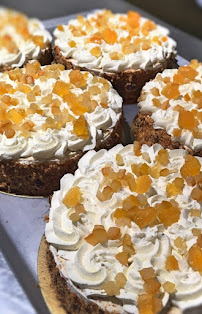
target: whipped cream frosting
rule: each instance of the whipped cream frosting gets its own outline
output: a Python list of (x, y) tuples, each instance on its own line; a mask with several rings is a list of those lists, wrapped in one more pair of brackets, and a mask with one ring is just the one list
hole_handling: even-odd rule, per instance
[[(200, 92), (202, 95), (202, 64), (200, 63), (196, 70), (198, 73), (194, 79), (187, 83), (179, 85), (180, 96), (175, 99), (170, 99), (168, 108), (165, 110), (155, 106), (153, 100), (156, 99), (162, 104), (169, 99), (161, 93), (166, 84), (161, 78), (170, 78), (172, 83), (175, 75), (179, 73), (177, 69), (167, 69), (163, 71), (163, 73), (157, 75), (155, 79), (149, 82), (143, 87), (141, 95), (139, 99), (138, 107), (140, 108), (140, 113), (145, 114), (150, 114), (154, 122), (153, 127), (156, 129), (165, 129), (170, 136), (173, 141), (177, 141), (186, 147), (191, 149), (195, 151), (201, 151), (202, 147), (202, 142), (201, 138), (202, 127), (201, 123), (200, 116), (202, 112), (202, 108), (200, 104), (195, 103), (192, 99), (194, 92)], [(189, 129), (181, 128), (181, 133), (177, 136), (173, 136), (173, 131), (180, 128), (179, 123), (179, 110), (175, 110), (175, 107), (179, 105), (185, 110), (192, 112), (197, 111), (196, 118), (199, 117), (198, 132), (201, 135), (198, 137)], [(159, 90), (159, 96), (154, 96), (150, 90), (154, 88)]]
[[(108, 200), (101, 202), (96, 196), (103, 177), (101, 170), (108, 165), (115, 171), (126, 169), (126, 173), (131, 173), (131, 165), (146, 163), (150, 168), (154, 165), (158, 152), (163, 148), (158, 143), (150, 147), (143, 145), (141, 150), (142, 156), (134, 156), (133, 145), (123, 146), (119, 144), (108, 151), (102, 150), (98, 152), (90, 151), (80, 159), (77, 170), (74, 175), (68, 174), (61, 179), (61, 187), (59, 191), (54, 192), (50, 208), (49, 221), (46, 225), (45, 234), (47, 241), (61, 275), (73, 290), (87, 299), (97, 303), (104, 309), (111, 311), (111, 304), (102, 285), (106, 282), (114, 279), (118, 272), (122, 272), (127, 280), (125, 285), (116, 297), (123, 305), (115, 301), (116, 311), (122, 313), (138, 313), (137, 303), (138, 295), (144, 294), (144, 283), (139, 271), (144, 268), (152, 267), (155, 271), (158, 280), (162, 285), (168, 281), (175, 285), (176, 291), (171, 297), (172, 303), (182, 310), (202, 304), (202, 278), (200, 273), (192, 268), (188, 263), (186, 256), (176, 247), (175, 240), (179, 237), (186, 242), (187, 250), (196, 242), (197, 238), (192, 232), (193, 227), (202, 230), (201, 204), (190, 197), (193, 187), (184, 182), (182, 193), (168, 198), (166, 191), (167, 184), (175, 179), (181, 177), (179, 170), (185, 162), (184, 158), (187, 153), (183, 150), (168, 150), (169, 160), (167, 167), (170, 171), (169, 176), (161, 176), (157, 179), (150, 176), (152, 180), (150, 188), (145, 195), (150, 206), (154, 206), (164, 200), (168, 201), (175, 200), (180, 208), (180, 216), (178, 221), (167, 227), (162, 224), (140, 228), (134, 221), (130, 226), (120, 226), (122, 235), (129, 234), (136, 252), (131, 256), (129, 266), (124, 266), (115, 258), (116, 254), (122, 251), (122, 246), (119, 240), (109, 240), (103, 244), (99, 243), (94, 246), (85, 241), (85, 237), (91, 233), (95, 225), (103, 225), (106, 230), (116, 226), (112, 214), (116, 209), (121, 207), (122, 201), (131, 194), (138, 195), (127, 187), (123, 187)], [(83, 204), (86, 212), (81, 214), (79, 222), (75, 223), (70, 219), (73, 209), (66, 207), (62, 201), (68, 190), (76, 186), (80, 188)], [(179, 270), (168, 271), (165, 266), (165, 262), (168, 255), (172, 255), (178, 260)], [(169, 300), (169, 294), (161, 287), (163, 307)], [(116, 160), (117, 153), (123, 158), (123, 165), (119, 167)], [(192, 209), (198, 209), (201, 217), (195, 217), (190, 214)]]
[[(90, 70), (95, 70), (101, 72), (120, 72), (132, 69), (141, 69), (146, 70), (158, 67), (168, 58), (175, 53), (176, 44), (174, 40), (167, 36), (169, 35), (169, 30), (157, 24), (154, 29), (148, 31), (148, 33), (144, 33), (141, 31), (134, 35), (134, 30), (141, 29), (145, 22), (150, 21), (142, 16), (138, 18), (139, 22), (138, 26), (133, 26), (128, 30), (127, 14), (113, 14), (109, 11), (103, 10), (99, 10), (92, 14), (88, 14), (86, 18), (77, 17), (79, 19), (70, 20), (67, 25), (63, 25), (55, 29), (54, 33), (55, 39), (55, 46), (59, 47), (60, 51), (65, 58), (70, 59), (72, 63), (81, 67), (84, 67)], [(117, 34), (117, 40), (113, 43), (109, 43), (104, 40), (92, 42), (86, 40), (90, 37), (96, 36), (97, 32), (100, 32), (100, 16), (106, 16), (106, 19), (102, 25), (102, 29), (108, 26), (111, 30), (115, 30)], [(145, 39), (150, 46), (145, 48), (142, 46), (136, 50), (122, 53), (122, 45), (121, 40), (129, 40), (126, 45), (131, 48), (131, 46), (138, 47), (133, 42), (139, 40), (143, 43)], [(94, 48), (100, 49), (100, 54), (96, 56), (90, 52)], [(75, 29), (80, 31), (79, 35), (75, 34)], [(113, 57), (113, 55), (118, 55), (118, 57)]]
[[(38, 68), (38, 77), (30, 84), (25, 84), (19, 88), (19, 84), (18, 80), (9, 78), (9, 75), (25, 75), (27, 67), (3, 73), (0, 73), (0, 89), (2, 84), (8, 84), (8, 92), (0, 96), (3, 102), (5, 96), (10, 97), (9, 104), (4, 111), (3, 117), (0, 111), (0, 160), (19, 159), (20, 162), (33, 162), (36, 160), (59, 160), (66, 159), (71, 154), (75, 152), (83, 152), (95, 148), (97, 144), (111, 134), (122, 113), (122, 99), (106, 80), (98, 78), (96, 83), (96, 78), (89, 73), (85, 72), (81, 72), (86, 78), (86, 86), (81, 88), (77, 87), (70, 83), (70, 70), (60, 70), (61, 65), (50, 66)], [(91, 96), (91, 101), (96, 102), (96, 106), (93, 110), (89, 111), (84, 106), (85, 112), (82, 116), (85, 119), (88, 136), (84, 138), (75, 132), (74, 127), (74, 122), (78, 120), (81, 116), (79, 112), (75, 111), (77, 107), (70, 108), (69, 102), (57, 93), (53, 91), (54, 87), (57, 82), (61, 82), (65, 84), (65, 88), (69, 88), (69, 93), (75, 97), (80, 96), (87, 92), (92, 86), (97, 87), (100, 93)], [(53, 113), (52, 104), (56, 102), (56, 110), (58, 103), (62, 114), (62, 119), (69, 117), (63, 124), (57, 127), (58, 116)], [(15, 130), (14, 136), (8, 136), (5, 130), (7, 121), (4, 117), (5, 113), (10, 120), (10, 127)], [(28, 134), (24, 132), (23, 126), (26, 122), (31, 123), (31, 129)], [(106, 99), (106, 104), (104, 108), (101, 104), (101, 98), (103, 94)], [(108, 86), (108, 90), (104, 91), (103, 81)], [(55, 123), (52, 127), (48, 122), (48, 119)], [(12, 99), (19, 103), (11, 105)], [(33, 92), (37, 93), (33, 100)], [(19, 125), (18, 117), (22, 120)], [(23, 88), (30, 88), (28, 92)], [(53, 77), (56, 72), (57, 78)], [(48, 70), (52, 67), (53, 71)], [(14, 110), (14, 116), (11, 115)], [(6, 105), (3, 103), (2, 107)]]
[[(0, 32), (0, 43), (5, 37), (10, 41), (11, 45), (15, 45), (16, 50), (12, 51), (8, 50), (5, 45), (0, 45), (0, 66), (8, 66), (13, 68), (16, 67), (20, 67), (26, 62), (31, 59), (38, 59), (43, 51), (44, 52), (50, 42), (51, 42), (52, 38), (49, 32), (45, 29), (43, 25), (38, 19), (34, 18), (29, 19), (21, 13), (1, 7), (0, 8), (0, 17), (1, 21)], [(42, 38), (44, 48), (40, 46), (37, 42), (33, 40), (32, 36)]]

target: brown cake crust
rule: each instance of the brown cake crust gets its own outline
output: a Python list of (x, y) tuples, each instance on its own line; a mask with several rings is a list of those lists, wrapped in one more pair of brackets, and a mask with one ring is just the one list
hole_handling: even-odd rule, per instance
[[(59, 189), (60, 180), (63, 175), (67, 173), (74, 173), (77, 168), (78, 160), (85, 154), (81, 151), (79, 151), (74, 153), (64, 161), (51, 161), (22, 163), (17, 160), (4, 160), (0, 161), (0, 190), (6, 192), (10, 193), (14, 193), (22, 195), (41, 196), (48, 196), (54, 191)], [(109, 149), (120, 142), (121, 135), (122, 131), (122, 124), (123, 116), (122, 114), (114, 128), (106, 131), (104, 138), (101, 142), (97, 144), (96, 150), (103, 149), (101, 148)]]
[(122, 72), (118, 73), (109, 73), (107, 72), (101, 73), (98, 71), (88, 69), (84, 67), (75, 66), (72, 62), (72, 59), (67, 59), (62, 55), (58, 46), (54, 46), (54, 59), (56, 63), (60, 63), (64, 65), (68, 69), (76, 69), (88, 71), (94, 75), (98, 75), (103, 77), (111, 82), (113, 86), (117, 91), (123, 99), (124, 104), (131, 104), (136, 102), (140, 94), (141, 89), (145, 84), (147, 82), (155, 77), (157, 73), (162, 72), (167, 68), (171, 68), (175, 67), (176, 63), (174, 54), (171, 54), (163, 63), (159, 64), (159, 66), (154, 69), (149, 70), (145, 71), (140, 69), (136, 70), (126, 70)]
[[(40, 55), (39, 55), (38, 59), (36, 59), (42, 66), (45, 65), (47, 65), (51, 63), (53, 59), (52, 48), (52, 47), (51, 43), (49, 43), (44, 51), (41, 51)], [(0, 72), (8, 71), (14, 69), (13, 67), (9, 66), (0, 66)], [(22, 67), (29, 61), (35, 60), (33, 59), (29, 59), (31, 60), (26, 60), (28, 61), (24, 63), (21, 67)]]
[(46, 249), (46, 257), (47, 265), (51, 277), (52, 287), (55, 291), (56, 296), (57, 298), (61, 303), (61, 305), (67, 313), (82, 314), (92, 313), (99, 314), (114, 314), (118, 313), (114, 311), (112, 312), (108, 312), (107, 310), (103, 311), (96, 303), (90, 301), (88, 302), (81, 296), (78, 295), (68, 287), (66, 280), (62, 277), (61, 278), (60, 273), (58, 269), (54, 260), (54, 258), (50, 250), (49, 249), (49, 244), (44, 240), (45, 241)]
[(137, 117), (133, 120), (131, 128), (131, 138), (134, 140), (138, 141), (142, 144), (146, 144), (150, 146), (156, 143), (157, 143), (161, 144), (164, 148), (173, 149), (177, 149), (181, 148), (187, 150), (189, 154), (198, 156), (202, 157), (202, 151), (195, 151), (191, 149), (184, 146), (177, 141), (172, 141), (171, 136), (167, 133), (165, 129), (154, 129), (153, 124), (154, 126), (154, 122), (152, 118), (151, 119), (151, 114), (144, 114), (138, 113)]

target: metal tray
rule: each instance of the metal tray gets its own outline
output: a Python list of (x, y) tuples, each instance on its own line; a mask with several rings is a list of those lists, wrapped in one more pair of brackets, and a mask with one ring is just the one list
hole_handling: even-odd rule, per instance
[[(37, 258), (39, 245), (43, 234), (45, 225), (44, 216), (48, 213), (49, 207), (49, 203), (48, 198), (26, 197), (21, 197), (4, 193), (0, 193), (0, 244), (2, 251), (6, 257), (20, 283), (24, 289), (33, 306), (33, 311), (41, 314), (49, 312), (44, 301), (38, 284), (37, 271)], [(137, 107), (134, 105), (125, 105), (124, 108), (125, 120), (124, 127), (126, 144), (130, 142), (129, 128), (134, 117), (137, 113)], [(51, 31), (59, 24), (65, 23), (72, 18), (76, 18), (76, 15), (72, 15), (63, 17), (43, 22), (44, 24), (49, 31)], [(178, 56), (177, 59), (179, 65), (183, 65), (189, 62)]]

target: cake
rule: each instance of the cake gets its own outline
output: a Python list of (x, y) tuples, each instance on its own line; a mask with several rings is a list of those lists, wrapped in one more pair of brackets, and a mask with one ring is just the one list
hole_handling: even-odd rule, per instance
[(120, 142), (122, 127), (122, 99), (107, 80), (79, 70), (65, 70), (63, 65), (56, 64), (41, 66), (37, 60), (26, 64), (24, 68), (17, 68), (0, 74), (0, 191), (28, 195), (40, 195), (45, 196), (49, 195), (55, 190), (59, 189), (59, 179), (68, 172), (74, 172), (77, 167), (78, 160), (85, 152), (91, 149), (110, 148)]
[(51, 36), (47, 30), (45, 30), (43, 24), (39, 20), (34, 18), (30, 18), (30, 19), (23, 14), (19, 12), (1, 7), (0, 8), (0, 18), (1, 22), (0, 29), (0, 71), (8, 70), (16, 67), (20, 67), (24, 64), (29, 60), (38, 60), (42, 65), (49, 64), (52, 60), (51, 40), (52, 40)]
[(179, 148), (185, 148), (193, 155), (202, 156), (202, 76), (202, 63), (200, 63), (196, 60), (192, 60), (190, 64), (185, 66), (179, 67), (179, 69), (167, 69), (161, 74), (157, 74), (154, 80), (152, 80), (145, 85), (142, 90), (138, 105), (139, 109), (139, 113), (132, 123), (131, 136), (141, 143), (145, 143), (149, 145), (156, 143), (163, 145), (163, 147), (172, 149)]
[(161, 311), (165, 313), (201, 313), (202, 297), (202, 222), (201, 211), (202, 191), (201, 187), (202, 177), (201, 167), (202, 161), (200, 157), (191, 156), (184, 149), (169, 150), (156, 143), (152, 147), (135, 142), (126, 146), (119, 144), (109, 150), (91, 151), (86, 154), (80, 160), (75, 174), (67, 174), (61, 179), (59, 191), (54, 192), (51, 202), (49, 217), (45, 230), (47, 262), (56, 296), (67, 313), (124, 313), (155, 314)]
[(168, 37), (169, 33), (168, 29), (156, 24), (152, 21), (141, 16), (136, 12), (130, 11), (126, 14), (114, 14), (108, 10), (100, 10), (90, 14), (86, 17), (80, 16), (76, 19), (72, 20), (66, 25), (58, 25), (54, 32), (55, 40), (54, 46), (55, 56), (55, 61), (63, 64), (69, 69), (84, 69), (110, 80), (113, 86), (123, 98), (124, 103), (135, 103), (140, 93), (141, 88), (146, 82), (155, 77), (156, 73), (161, 72), (166, 68), (172, 68), (175, 63), (174, 61), (176, 53), (175, 49), (176, 45), (175, 41)]

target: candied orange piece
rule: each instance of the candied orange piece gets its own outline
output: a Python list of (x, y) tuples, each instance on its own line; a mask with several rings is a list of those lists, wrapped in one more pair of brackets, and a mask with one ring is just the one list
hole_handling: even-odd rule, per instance
[(102, 34), (99, 32), (92, 34), (91, 39), (90, 37), (90, 42), (94, 43), (101, 44), (102, 38)]
[(166, 166), (169, 162), (169, 155), (167, 150), (165, 149), (161, 149), (160, 151), (159, 149), (158, 156), (156, 158), (157, 161), (164, 166)]
[(177, 237), (174, 241), (174, 243), (178, 249), (183, 250), (183, 251), (186, 250), (187, 246), (186, 243), (181, 237)]
[(44, 37), (40, 35), (35, 35), (33, 36), (32, 37), (32, 41), (33, 41), (35, 45), (40, 46), (41, 49), (45, 48), (45, 46)]
[(80, 203), (81, 196), (81, 192), (79, 187), (76, 186), (74, 187), (69, 190), (68, 190), (63, 199), (62, 202), (65, 206), (70, 207), (74, 207), (78, 204)]
[(151, 91), (152, 95), (156, 96), (160, 96), (159, 91), (159, 89), (155, 87), (151, 89), (150, 88), (150, 93)]
[(129, 258), (128, 253), (124, 252), (121, 252), (117, 254), (116, 253), (115, 258), (123, 265), (127, 265), (128, 261), (128, 256)]
[(151, 267), (147, 268), (145, 268), (141, 270), (140, 269), (140, 274), (142, 278), (145, 282), (150, 279), (154, 279), (155, 277), (155, 273), (153, 268)]
[(131, 167), (132, 172), (138, 176), (147, 175), (149, 172), (149, 166), (145, 163), (143, 164), (132, 164)]
[(199, 246), (195, 244), (189, 249), (188, 254), (188, 262), (191, 267), (196, 271), (202, 272), (202, 250)]
[(116, 161), (119, 166), (123, 166), (124, 164), (123, 158), (120, 154), (116, 154)]
[(142, 229), (149, 225), (150, 225), (156, 220), (157, 216), (157, 212), (155, 208), (151, 207), (147, 207), (143, 209), (135, 208), (133, 214), (132, 220), (138, 225), (140, 229)]
[(194, 176), (199, 175), (201, 167), (201, 165), (198, 159), (197, 158), (190, 155), (187, 155), (185, 158), (185, 162), (183, 166), (181, 167), (180, 172), (182, 177), (185, 178), (188, 176)]
[(102, 243), (107, 241), (108, 240), (108, 236), (106, 231), (102, 225), (95, 225), (93, 230), (92, 233), (85, 238), (85, 241), (94, 246), (98, 244), (98, 243)]
[(136, 181), (134, 177), (131, 173), (128, 173), (126, 174), (124, 179), (125, 179), (129, 187), (132, 192), (136, 191)]
[(173, 282), (166, 281), (162, 286), (163, 286), (165, 292), (169, 293), (170, 294), (175, 292), (176, 291), (175, 284), (171, 283)]
[(147, 36), (149, 33), (151, 31), (155, 29), (156, 29), (156, 27), (155, 23), (151, 22), (153, 21), (147, 20), (142, 26), (141, 30), (142, 30), (143, 35)]
[(171, 255), (167, 256), (167, 257), (165, 265), (166, 270), (170, 271), (174, 270), (178, 270), (179, 269), (178, 262), (174, 256), (172, 255)]
[(131, 26), (129, 27), (135, 28), (139, 27), (139, 24), (140, 16), (137, 12), (131, 11), (129, 11), (127, 15), (127, 23)]
[(117, 285), (121, 288), (124, 288), (125, 285), (127, 280), (124, 274), (120, 272), (119, 274), (118, 272), (115, 278), (115, 281)]
[(146, 193), (150, 188), (152, 182), (151, 178), (147, 175), (142, 175), (144, 176), (139, 176), (136, 180), (136, 192), (142, 194), (142, 193)]
[(7, 114), (8, 114), (8, 118), (15, 124), (20, 124), (23, 120), (23, 118), (17, 110), (13, 108), (14, 109), (10, 109)]
[(162, 203), (156, 204), (155, 208), (156, 207), (158, 211), (158, 217), (161, 223), (165, 226), (167, 227), (178, 221), (180, 217), (180, 210), (177, 206), (177, 203), (175, 206), (169, 202), (165, 201), (162, 201)]
[(101, 202), (111, 199), (112, 195), (113, 195), (113, 191), (111, 187), (107, 186), (105, 187), (104, 188), (102, 192), (98, 191), (96, 197), (97, 195), (97, 197)]
[(202, 247), (202, 234), (201, 234), (199, 235), (198, 236), (197, 240), (197, 244), (201, 249)]
[(116, 227), (111, 227), (109, 228), (107, 234), (108, 232), (108, 237), (110, 240), (114, 240), (119, 239), (121, 234), (120, 233), (120, 228)]
[(57, 29), (63, 32), (64, 30), (64, 29), (63, 25), (59, 24), (57, 27)]
[(184, 77), (189, 80), (194, 80), (194, 79), (198, 74), (198, 72), (191, 67), (189, 66), (181, 66), (183, 67), (179, 67), (178, 72)]
[(15, 131), (12, 126), (7, 126), (9, 127), (4, 128), (5, 134), (7, 138), (11, 138), (15, 135)]
[(90, 50), (90, 52), (93, 56), (97, 57), (97, 58), (101, 56), (101, 48), (98, 46), (95, 47)]
[(202, 92), (198, 90), (197, 91), (193, 91), (192, 94), (192, 102), (198, 104), (198, 107), (201, 108), (202, 108)]
[(116, 42), (118, 37), (116, 31), (114, 30), (112, 30), (108, 27), (104, 29), (102, 33), (102, 37), (105, 42), (112, 45)]
[(200, 188), (196, 187), (192, 190), (191, 195), (192, 199), (197, 200), (195, 201), (201, 202), (202, 200), (202, 190)]
[(184, 180), (181, 178), (175, 178), (172, 183), (168, 183), (166, 188), (166, 192), (168, 197), (176, 195), (181, 194), (184, 186)]
[(66, 83), (63, 81), (56, 81), (56, 83), (55, 84), (52, 92), (60, 96), (61, 97), (62, 97), (67, 94), (69, 93), (69, 87), (70, 87), (68, 83)]
[(169, 84), (165, 86), (164, 86), (161, 93), (167, 98), (170, 99), (175, 99), (179, 97), (180, 95), (179, 89), (178, 85), (173, 84)]
[(118, 192), (121, 188), (122, 186), (121, 182), (118, 180), (116, 179), (112, 181), (110, 185), (111, 188), (114, 193)]
[(79, 137), (83, 139), (87, 139), (89, 137), (88, 128), (88, 124), (84, 116), (80, 116), (79, 118), (74, 121), (73, 122), (73, 129), (75, 134)]
[(153, 279), (147, 279), (147, 280), (144, 285), (144, 289), (147, 294), (152, 294), (152, 295), (156, 294), (159, 290), (161, 286), (161, 285), (156, 279), (152, 278)]
[(157, 162), (153, 167), (150, 167), (149, 172), (149, 173), (152, 177), (157, 179), (158, 178), (160, 177), (161, 167), (162, 167), (160, 163)]
[(108, 281), (103, 284), (103, 288), (108, 296), (112, 296), (119, 295), (120, 291), (120, 288), (115, 281)]
[(135, 206), (137, 206), (139, 202), (138, 201), (136, 196), (132, 195), (129, 196), (124, 200), (122, 205), (124, 210), (128, 210)]
[(87, 83), (85, 77), (80, 70), (72, 70), (69, 75), (70, 80), (71, 84), (72, 84), (79, 88), (83, 88), (85, 87)]
[(180, 128), (183, 129), (193, 130), (196, 126), (196, 121), (194, 116), (192, 112), (190, 111), (189, 111), (184, 110), (179, 112), (178, 123)]
[(147, 294), (143, 294), (138, 296), (137, 304), (138, 306), (139, 314), (156, 314), (160, 312), (163, 306), (162, 305), (161, 299), (158, 298), (154, 295)]
[(199, 237), (197, 236), (201, 235), (201, 230), (196, 228), (192, 228), (192, 233), (193, 235)]

